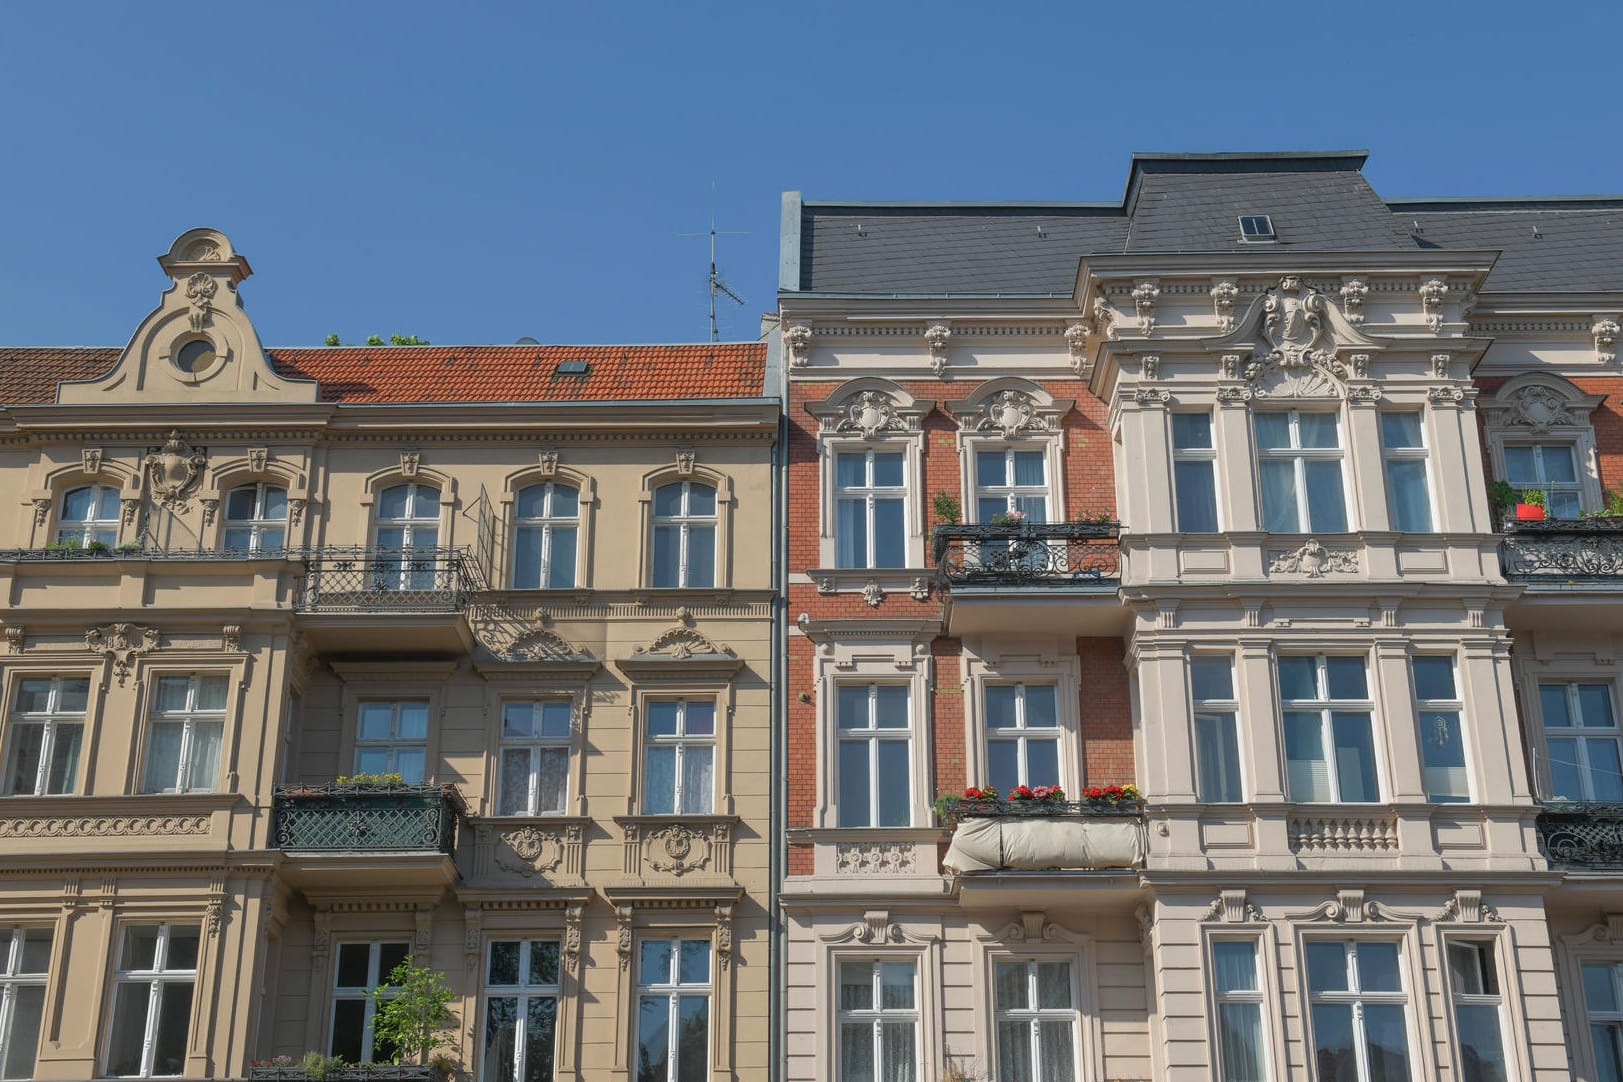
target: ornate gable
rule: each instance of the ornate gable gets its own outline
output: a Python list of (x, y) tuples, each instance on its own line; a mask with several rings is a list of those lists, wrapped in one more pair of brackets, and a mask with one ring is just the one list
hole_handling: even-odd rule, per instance
[(1286, 275), (1255, 300), (1229, 333), (1207, 343), (1209, 349), (1223, 353), (1222, 378), (1244, 383), (1228, 393), (1246, 398), (1339, 398), (1360, 393), (1366, 397), (1380, 398), (1378, 389), (1350, 386), (1369, 377), (1370, 359), (1382, 349), (1382, 344), (1364, 335), (1322, 292), (1296, 275)]

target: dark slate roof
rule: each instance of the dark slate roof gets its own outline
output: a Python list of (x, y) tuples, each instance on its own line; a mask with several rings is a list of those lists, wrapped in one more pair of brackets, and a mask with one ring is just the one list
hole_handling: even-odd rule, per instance
[(1414, 237), (1422, 248), (1498, 250), (1503, 253), (1486, 280), (1485, 290), (1513, 292), (1623, 292), (1623, 200), (1615, 197), (1582, 197), (1567, 199), (1393, 201), (1389, 205), (1395, 217), (1406, 229), (1418, 222), (1422, 231)]

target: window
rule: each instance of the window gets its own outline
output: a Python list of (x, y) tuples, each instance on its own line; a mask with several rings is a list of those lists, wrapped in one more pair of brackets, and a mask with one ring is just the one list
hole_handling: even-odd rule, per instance
[(55, 795), (75, 792), (90, 682), (88, 677), (68, 676), (23, 676), (18, 679), (7, 731), (8, 755), (5, 794), (10, 795)]
[(1211, 945), (1217, 1036), (1217, 1054), (1220, 1082), (1266, 1082), (1268, 1077), (1263, 1025), (1264, 994), (1260, 983), (1256, 940), (1214, 940)]
[(836, 483), (836, 566), (842, 568), (897, 568), (906, 566), (905, 473), (903, 452), (866, 451), (839, 452), (835, 457)]
[(1421, 412), (1384, 412), (1380, 414), (1382, 449), (1391, 529), (1408, 532), (1429, 532), (1433, 529), (1427, 470), (1427, 460)]
[(996, 515), (1018, 513), (1029, 523), (1042, 523), (1048, 521), (1048, 492), (1045, 450), (1004, 448), (997, 450), (982, 450), (975, 453), (977, 520), (982, 523), (990, 523)]
[[(432, 560), (424, 560), (421, 550), (432, 550), (438, 547), (441, 491), (437, 486), (413, 482), (384, 488), (378, 498), (377, 547), (386, 553), (377, 561), (376, 576), (378, 588), (389, 590), (428, 590), (436, 587), (436, 575)], [(410, 556), (414, 551), (418, 552), (417, 559)]]
[(1263, 528), (1271, 532), (1345, 533), (1347, 525), (1338, 419), (1335, 414), (1292, 411), (1285, 413), (1258, 413), (1254, 417), (1262, 498)]
[(838, 1024), (839, 1082), (918, 1082), (918, 1013), (915, 963), (911, 961), (846, 961), (839, 963)]
[(1591, 1040), (1597, 1068), (1596, 1082), (1618, 1082), (1623, 1079), (1623, 963), (1609, 962), (1589, 962), (1582, 965), (1583, 987)]
[(1271, 242), (1277, 239), (1270, 215), (1243, 215), (1238, 218), (1242, 242)]
[(85, 546), (97, 542), (111, 546), (117, 542), (120, 514), (119, 490), (111, 486), (92, 485), (72, 489), (64, 494), (57, 536), (57, 542)]
[(1328, 656), (1281, 656), (1277, 665), (1284, 720), (1289, 795), (1292, 802), (1373, 803), (1380, 799), (1371, 723), (1371, 704), (1367, 689), (1365, 663), (1363, 657)]
[(579, 490), (566, 484), (550, 482), (522, 488), (517, 494), (516, 505), (517, 528), (514, 561), (514, 587), (520, 589), (559, 589), (575, 587), (580, 513)]
[(0, 933), (0, 961), (5, 964), (0, 976), (0, 1079), (33, 1079), (43, 1017), (46, 982), (52, 947), (51, 929), (27, 929), (15, 928)]
[(123, 927), (116, 973), (107, 1073), (112, 1076), (156, 1077), (185, 1075), (187, 1042), (199, 951), (199, 926), (144, 924)]
[(638, 960), (637, 1082), (703, 1082), (708, 1078), (711, 946), (707, 939), (654, 939), (641, 941)]
[(644, 814), (702, 815), (711, 813), (713, 806), (715, 745), (715, 702), (708, 700), (649, 700), (646, 704), (646, 737), (643, 804)]
[(227, 494), (224, 536), (224, 548), (229, 551), (248, 552), (275, 551), (285, 548), (287, 515), (287, 493), (285, 488), (260, 483), (234, 488)]
[(199, 375), (208, 369), (216, 361), (216, 352), (211, 341), (204, 339), (194, 339), (181, 346), (174, 356), (173, 364), (180, 371), (189, 375)]
[(1215, 476), (1216, 454), (1210, 413), (1175, 413), (1170, 416), (1172, 424), (1176, 527), (1180, 532), (1218, 532), (1218, 524)]
[(1493, 940), (1454, 940), (1447, 943), (1447, 958), (1456, 1024), (1462, 1082), (1507, 1082), (1508, 1073), (1501, 1026), (1503, 1003), (1495, 965)]
[(1453, 658), (1449, 656), (1416, 656), (1410, 662), (1417, 704), (1417, 723), (1422, 751), (1423, 779), (1428, 800), (1434, 803), (1464, 802), (1470, 800), (1470, 793), (1461, 723), (1462, 704), (1457, 693)]
[(700, 482), (684, 481), (661, 486), (653, 493), (653, 586), (657, 588), (706, 588), (715, 586), (716, 560), (716, 489)]
[(1232, 659), (1228, 656), (1198, 655), (1190, 659), (1190, 672), (1193, 706), (1198, 799), (1204, 803), (1223, 803), (1244, 801), (1237, 726), (1237, 701), (1234, 688)]
[(497, 814), (507, 816), (560, 813), (566, 810), (573, 707), (567, 700), (505, 702), (502, 709), (500, 787)]
[(1541, 683), (1539, 690), (1553, 798), (1562, 800), (1608, 802), (1623, 802), (1623, 761), (1620, 757), (1620, 734), (1608, 683)]
[(490, 943), (486, 985), (486, 1000), (482, 1082), (545, 1082), (553, 1077), (556, 1045), (556, 1025), (560, 986), (560, 944), (555, 941), (498, 941)]
[(985, 685), (987, 760), (987, 781), (1003, 793), (1021, 784), (1032, 786), (1061, 784), (1059, 730), (1056, 709), (1056, 689), (1054, 685)]
[(423, 784), (426, 776), (426, 750), (429, 706), (426, 700), (364, 702), (360, 703), (355, 758), (356, 773), (373, 775), (400, 774), (405, 784)]
[(1070, 962), (1063, 961), (1012, 961), (995, 963), (995, 999), (998, 1078), (1034, 1082), (1076, 1082), (1078, 1018), (1074, 1003)]
[(1577, 519), (1582, 511), (1581, 484), (1577, 470), (1575, 449), (1571, 443), (1538, 443), (1504, 446), (1503, 452), (1507, 481), (1512, 487), (1523, 490), (1541, 490), (1545, 493), (1548, 517), (1556, 519)]
[(838, 825), (842, 827), (905, 827), (911, 825), (910, 717), (908, 688), (904, 685), (839, 685), (837, 696)]
[(1407, 1041), (1406, 997), (1401, 976), (1399, 944), (1371, 940), (1339, 942), (1311, 940), (1304, 944), (1317, 1075), (1320, 1082), (1407, 1082), (1411, 1079)]
[(387, 984), (389, 976), (398, 965), (409, 960), (409, 945), (404, 942), (352, 942), (339, 944), (334, 986), (329, 1054), (342, 1057), (348, 1063), (387, 1062), (395, 1053), (392, 1043), (378, 1039), (373, 1032), (377, 1002), (371, 994), (374, 989)]
[(202, 675), (158, 676), (154, 690), (150, 720), (144, 790), (149, 793), (166, 792), (212, 792), (217, 782), (225, 715), (228, 679), (224, 674)]

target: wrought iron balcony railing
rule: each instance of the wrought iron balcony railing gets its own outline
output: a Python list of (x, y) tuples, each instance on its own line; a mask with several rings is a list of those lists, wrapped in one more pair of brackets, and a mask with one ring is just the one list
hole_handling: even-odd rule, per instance
[(1500, 547), (1502, 573), (1507, 579), (1532, 582), (1623, 583), (1623, 519), (1601, 519), (1506, 522)]
[(276, 846), (287, 851), (369, 852), (430, 851), (453, 855), (459, 821), (466, 813), (466, 806), (455, 787), (448, 785), (291, 785), (278, 787), (274, 793)]
[(1009, 526), (985, 524), (937, 526), (933, 533), (933, 557), (941, 584), (946, 588), (959, 587), (1034, 586), (1084, 588), (1118, 586), (1122, 574), (1118, 523), (1033, 523)]
[(472, 560), (465, 550), (440, 548), (374, 549), (362, 548), (325, 548), (302, 553), (305, 575), (295, 601), (296, 611), (323, 613), (455, 613), (465, 611), (471, 593), (480, 586)]
[[(400, 1064), (375, 1064), (355, 1065), (329, 1066), (320, 1077), (327, 1082), (439, 1082), (445, 1077), (438, 1069), (430, 1065)], [(313, 1078), (302, 1065), (256, 1065), (249, 1068), (248, 1079), (252, 1082), (312, 1082)]]
[(1556, 801), (1545, 804), (1536, 821), (1540, 846), (1553, 866), (1574, 868), (1623, 869), (1623, 805)]

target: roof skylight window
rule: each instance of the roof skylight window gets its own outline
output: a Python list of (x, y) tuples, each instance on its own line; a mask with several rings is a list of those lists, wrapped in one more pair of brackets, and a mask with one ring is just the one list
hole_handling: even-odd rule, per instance
[(584, 359), (566, 359), (559, 362), (556, 369), (558, 374), (587, 374), (589, 370), (589, 363)]
[(1240, 226), (1241, 240), (1245, 242), (1272, 242), (1278, 240), (1270, 216), (1266, 215), (1242, 215), (1238, 218)]

